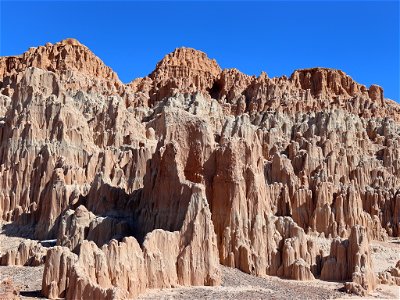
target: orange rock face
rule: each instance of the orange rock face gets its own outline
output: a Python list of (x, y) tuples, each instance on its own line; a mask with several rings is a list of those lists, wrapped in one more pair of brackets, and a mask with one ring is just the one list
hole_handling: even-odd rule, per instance
[[(45, 257), (35, 246), (23, 246), (1, 256), (5, 264), (45, 263), (42, 290), (43, 295), (50, 298), (85, 299), (115, 299), (135, 297), (149, 288), (164, 288), (195, 285), (218, 285), (221, 281), (219, 263), (258, 276), (269, 275), (298, 280), (324, 280), (347, 281), (346, 290), (367, 295), (378, 283), (372, 271), (368, 241), (400, 236), (400, 105), (384, 98), (383, 88), (373, 85), (368, 88), (354, 81), (342, 71), (320, 68), (295, 71), (290, 77), (270, 78), (264, 72), (259, 77), (246, 75), (235, 69), (223, 70), (204, 53), (188, 48), (177, 49), (159, 62), (151, 74), (125, 85), (118, 79), (117, 75), (87, 48), (75, 40), (70, 39), (31, 49), (19, 57), (0, 57), (0, 218), (16, 225), (33, 226), (34, 238), (41, 240), (55, 239), (57, 246), (49, 248)], [(379, 282), (395, 283), (396, 268), (379, 274)]]
[(1, 77), (3, 78), (12, 74), (18, 74), (30, 67), (35, 67), (57, 73), (65, 72), (69, 70), (75, 70), (87, 75), (95, 77), (114, 80), (118, 79), (117, 75), (108, 67), (85, 46), (81, 44), (76, 40), (71, 38), (62, 41), (53, 45), (49, 43), (44, 46), (42, 46), (35, 48), (31, 48), (21, 56), (1, 57)]
[(179, 48), (167, 55), (157, 64), (156, 68), (149, 76), (152, 80), (153, 87), (150, 91), (150, 98), (154, 101), (159, 101), (168, 96), (179, 93), (186, 93), (205, 92), (212, 87), (214, 81), (221, 71), (221, 69), (215, 60), (209, 59), (205, 53), (189, 48)]

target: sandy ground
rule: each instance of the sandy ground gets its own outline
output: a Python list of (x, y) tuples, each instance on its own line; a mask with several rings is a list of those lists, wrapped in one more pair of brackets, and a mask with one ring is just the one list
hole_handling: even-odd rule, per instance
[(343, 286), (343, 283), (329, 282), (318, 280), (307, 282), (301, 282), (285, 280), (275, 277), (260, 278), (246, 274), (238, 270), (221, 266), (223, 274), (223, 282), (222, 286), (216, 287), (185, 287), (173, 289), (158, 289), (148, 290), (146, 294), (141, 295), (138, 299), (145, 300), (153, 300), (160, 299), (164, 300), (175, 299), (184, 300), (205, 299), (228, 300), (240, 299), (247, 300), (282, 299), (383, 299), (400, 299), (400, 287), (394, 286), (380, 285), (373, 294), (367, 297), (361, 297), (344, 293), (340, 291)]
[(7, 278), (11, 278), (13, 280), (14, 286), (18, 288), (22, 299), (46, 299), (41, 296), (40, 291), (41, 290), (42, 278), (44, 266), (34, 267), (12, 266), (0, 266), (0, 282)]
[[(362, 298), (339, 291), (343, 287), (342, 283), (329, 282), (317, 280), (306, 282), (287, 280), (269, 276), (265, 278), (255, 277), (234, 269), (221, 266), (223, 281), (222, 286), (212, 287), (182, 287), (171, 289), (153, 289), (140, 296), (140, 300), (159, 299), (167, 300), (172, 299), (190, 300), (197, 299), (229, 300), (238, 299), (248, 300), (267, 299), (360, 299)], [(0, 266), (0, 282), (7, 278), (11, 278), (15, 286), (19, 288), (22, 299), (43, 299), (40, 294), (43, 266), (37, 267), (11, 266)], [(370, 246), (375, 272), (377, 273), (395, 265), (400, 258), (400, 238), (383, 242), (373, 241)], [(362, 299), (400, 299), (400, 286), (379, 285), (371, 295)], [(12, 248), (17, 248), (22, 238), (9, 236), (0, 231), (0, 253)]]
[(147, 299), (213, 299), (243, 299), (247, 300), (276, 299), (332, 299), (339, 298), (345, 294), (335, 290), (338, 289), (343, 285), (336, 283), (328, 283), (323, 287), (320, 285), (321, 281), (317, 280), (308, 283), (278, 279), (277, 277), (269, 277), (263, 278), (252, 276), (235, 269), (221, 266), (223, 275), (223, 285), (216, 287), (185, 287), (173, 289), (161, 289), (150, 290), (145, 294), (138, 298), (142, 300)]
[(371, 242), (370, 247), (374, 270), (376, 272), (380, 272), (385, 270), (390, 267), (395, 266), (400, 259), (400, 238), (393, 238), (385, 242), (375, 241)]

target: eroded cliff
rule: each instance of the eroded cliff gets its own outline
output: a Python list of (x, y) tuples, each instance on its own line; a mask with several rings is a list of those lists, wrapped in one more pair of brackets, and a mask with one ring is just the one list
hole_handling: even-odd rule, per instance
[(149, 76), (123, 84), (115, 73), (87, 48), (74, 39), (30, 49), (19, 57), (0, 57), (0, 218), (21, 226), (33, 226), (35, 238), (40, 240), (55, 239), (58, 246), (49, 248), (45, 256), (24, 246), (2, 258), (14, 264), (45, 261), (42, 292), (47, 297), (72, 299), (87, 298), (106, 299), (135, 297), (147, 288), (175, 287), (181, 285), (218, 285), (221, 280), (219, 263), (259, 276), (271, 275), (300, 280), (348, 280), (347, 290), (363, 294), (370, 292), (377, 283), (376, 276), (371, 273), (371, 259), (366, 242), (400, 236), (400, 105), (384, 98), (383, 89), (377, 86), (364, 87), (339, 70), (318, 68), (295, 71), (290, 77), (270, 78), (264, 72), (258, 77), (246, 75), (235, 69), (222, 69), (202, 52), (187, 48), (179, 48), (161, 60)]

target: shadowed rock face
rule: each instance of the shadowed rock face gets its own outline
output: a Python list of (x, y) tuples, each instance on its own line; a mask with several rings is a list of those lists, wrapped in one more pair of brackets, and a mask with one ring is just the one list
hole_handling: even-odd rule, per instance
[[(246, 75), (235, 69), (223, 70), (202, 52), (182, 47), (165, 57), (148, 77), (137, 79), (126, 85), (86, 47), (75, 40), (69, 39), (58, 43), (31, 49), (19, 57), (0, 57), (0, 219), (22, 225), (32, 225), (36, 239), (57, 239), (57, 245), (47, 251), (42, 292), (48, 298), (87, 299), (133, 298), (148, 288), (174, 287), (180, 285), (216, 285), (220, 283), (219, 263), (259, 276), (271, 275), (300, 280), (312, 280), (319, 276), (325, 280), (351, 280), (346, 289), (365, 295), (374, 288), (376, 280), (372, 272), (367, 240), (400, 236), (400, 105), (384, 98), (382, 88), (374, 85), (368, 88), (355, 82), (342, 71), (320, 68), (295, 71), (290, 77), (270, 78), (264, 72), (258, 77)], [(28, 244), (4, 256), (4, 261), (20, 264), (35, 260), (35, 245)], [(390, 275), (382, 274), (381, 282)]]

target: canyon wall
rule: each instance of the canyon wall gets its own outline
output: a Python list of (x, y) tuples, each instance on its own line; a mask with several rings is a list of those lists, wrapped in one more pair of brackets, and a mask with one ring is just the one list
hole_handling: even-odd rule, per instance
[[(297, 70), (289, 77), (269, 78), (265, 72), (258, 77), (246, 75), (235, 69), (222, 69), (202, 52), (187, 48), (177, 49), (160, 61), (150, 75), (123, 85), (116, 74), (87, 48), (74, 39), (68, 39), (58, 43), (32, 48), (21, 56), (0, 58), (0, 219), (21, 226), (33, 226), (34, 238), (41, 240), (56, 239), (57, 246), (47, 250), (42, 292), (46, 297), (74, 299), (93, 297), (104, 299), (135, 297), (147, 288), (175, 287), (181, 285), (217, 285), (221, 282), (220, 263), (257, 276), (271, 275), (300, 280), (349, 280), (348, 290), (362, 294), (371, 292), (377, 281), (370, 270), (372, 264), (366, 241), (400, 236), (400, 105), (384, 98), (382, 87), (359, 85), (342, 71), (322, 68)], [(29, 251), (23, 247), (21, 264), (29, 260)], [(18, 263), (15, 252), (3, 259)]]

